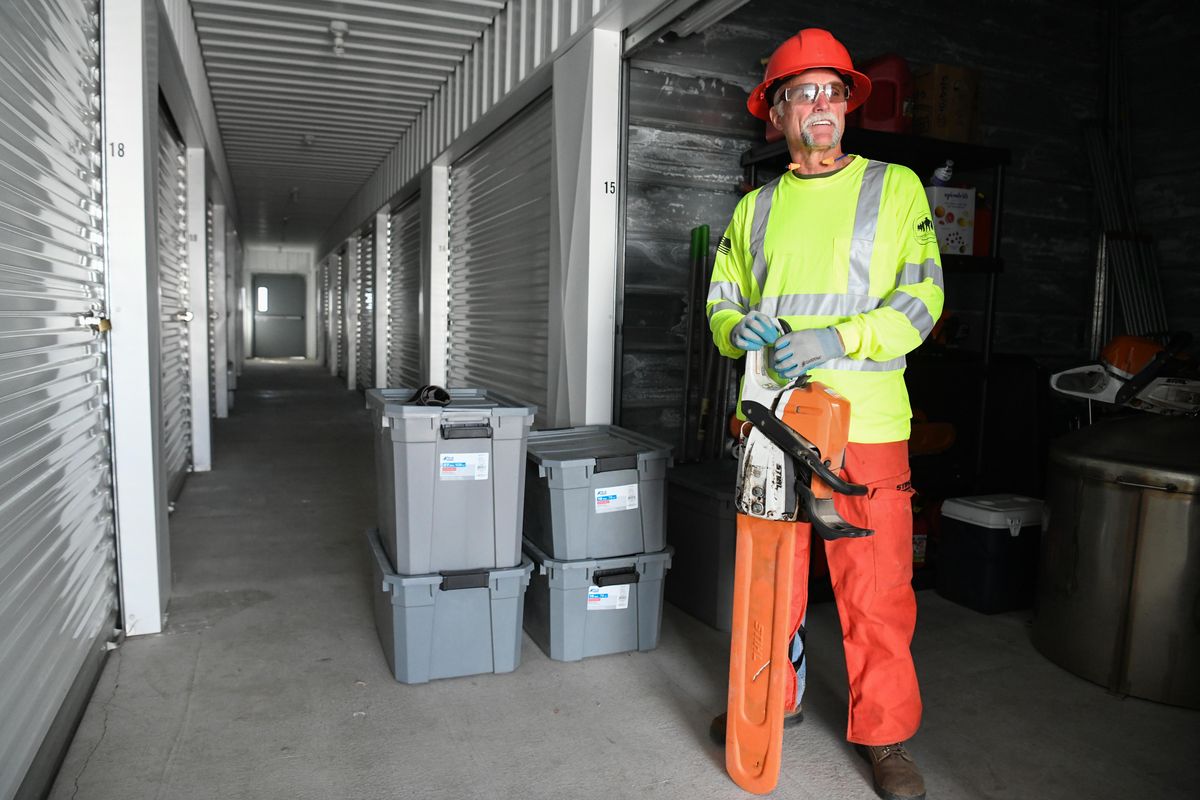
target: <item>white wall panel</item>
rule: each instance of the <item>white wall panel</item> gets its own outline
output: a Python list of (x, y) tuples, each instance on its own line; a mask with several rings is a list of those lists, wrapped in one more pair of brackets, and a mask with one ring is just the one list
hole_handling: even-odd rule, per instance
[(387, 386), (387, 360), (389, 305), (389, 241), (390, 219), (389, 210), (385, 207), (377, 212), (374, 223), (374, 274), (375, 296), (373, 325), (375, 330), (375, 344), (373, 356), (374, 379), (373, 389)]
[(209, 298), (211, 229), (209, 222), (211, 205), (207, 202), (206, 153), (202, 148), (189, 148), (187, 152), (187, 187), (186, 206), (188, 234), (186, 246), (190, 289), (189, 308), (191, 318), (188, 324), (190, 363), (189, 367), (192, 447), (192, 466), (195, 471), (209, 471), (212, 465), (211, 410), (212, 387), (210, 378), (211, 352)]
[(218, 418), (227, 418), (229, 413), (229, 381), (228, 374), (229, 352), (228, 343), (229, 313), (227, 283), (228, 246), (226, 233), (227, 227), (227, 206), (216, 203), (213, 207), (212, 233), (213, 243), (212, 283), (210, 287), (212, 351), (213, 413)]
[(552, 405), (550, 415), (556, 425), (607, 424), (612, 423), (614, 359), (616, 327), (619, 142), (622, 122), (620, 110), (621, 36), (616, 32), (595, 29), (554, 62), (554, 212), (550, 272), (549, 398)]
[(426, 382), (437, 385), (446, 385), (448, 313), (449, 259), (448, 245), (449, 167), (441, 163), (434, 163), (421, 175), (421, 274), (422, 290), (421, 333), (423, 340), (421, 370)]
[(170, 590), (170, 563), (166, 492), (161, 475), (161, 422), (159, 382), (160, 323), (157, 273), (156, 198), (158, 118), (156, 61), (158, 23), (153, 0), (105, 0), (103, 22), (103, 87), (105, 211), (110, 302), (113, 325), (111, 336), (112, 407), (122, 624), (127, 635), (159, 633)]

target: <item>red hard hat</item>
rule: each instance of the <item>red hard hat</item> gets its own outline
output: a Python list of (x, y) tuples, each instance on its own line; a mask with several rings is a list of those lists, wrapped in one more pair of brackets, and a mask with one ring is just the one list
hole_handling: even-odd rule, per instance
[(848, 52), (844, 46), (825, 29), (809, 28), (801, 31), (781, 44), (769, 59), (763, 80), (750, 94), (747, 104), (750, 113), (763, 120), (769, 120), (770, 100), (766, 93), (776, 82), (799, 74), (807, 70), (823, 68), (830, 69), (851, 77), (853, 81), (853, 90), (847, 104), (847, 114), (864, 103), (871, 92), (871, 81), (866, 75), (855, 70)]

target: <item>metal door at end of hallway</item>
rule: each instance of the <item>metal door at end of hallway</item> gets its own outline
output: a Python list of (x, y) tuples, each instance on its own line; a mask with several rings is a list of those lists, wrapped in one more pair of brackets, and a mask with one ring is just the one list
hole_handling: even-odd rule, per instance
[(306, 281), (303, 275), (271, 274), (258, 274), (253, 277), (253, 356), (261, 358), (305, 357), (306, 353)]

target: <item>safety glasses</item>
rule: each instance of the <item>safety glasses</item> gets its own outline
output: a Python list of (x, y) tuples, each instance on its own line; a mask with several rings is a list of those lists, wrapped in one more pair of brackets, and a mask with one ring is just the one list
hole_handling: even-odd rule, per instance
[(819, 95), (823, 94), (832, 103), (846, 102), (850, 94), (850, 88), (843, 83), (831, 83), (826, 84), (804, 83), (784, 88), (780, 97), (781, 101), (810, 105), (816, 102)]

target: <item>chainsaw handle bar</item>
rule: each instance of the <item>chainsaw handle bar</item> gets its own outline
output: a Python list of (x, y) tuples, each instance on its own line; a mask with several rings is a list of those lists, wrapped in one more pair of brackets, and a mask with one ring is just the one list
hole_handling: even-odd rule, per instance
[(747, 419), (775, 445), (813, 472), (836, 492), (853, 496), (862, 496), (867, 494), (867, 487), (846, 481), (821, 460), (814, 445), (774, 416), (764, 405), (753, 401), (743, 401), (742, 409)]
[(861, 496), (867, 493), (867, 487), (845, 481), (823, 462), (815, 447), (802, 436), (779, 420), (761, 403), (743, 400), (742, 407), (747, 418), (759, 433), (795, 461), (798, 478), (794, 485), (807, 521), (821, 538), (827, 541), (845, 538), (860, 538), (873, 535), (874, 531), (851, 524), (842, 518), (835, 508), (832, 498), (817, 498), (810, 487), (814, 472), (835, 491), (843, 494)]

